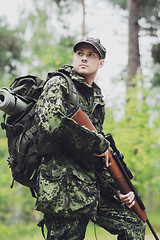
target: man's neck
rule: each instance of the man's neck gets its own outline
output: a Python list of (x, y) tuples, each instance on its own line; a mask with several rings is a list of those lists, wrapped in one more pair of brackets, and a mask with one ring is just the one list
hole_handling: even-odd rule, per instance
[(93, 83), (95, 79), (96, 75), (97, 74), (86, 76), (80, 74), (75, 71), (77, 74), (83, 77), (88, 85), (91, 86)]
[(94, 75), (89, 75), (91, 76), (87, 76), (86, 75), (85, 80), (87, 83), (87, 84), (91, 86), (93, 83), (95, 79), (95, 76), (97, 75), (92, 76)]

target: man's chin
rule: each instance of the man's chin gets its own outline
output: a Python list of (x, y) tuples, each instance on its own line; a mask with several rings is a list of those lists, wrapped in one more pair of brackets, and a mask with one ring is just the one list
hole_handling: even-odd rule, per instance
[(88, 76), (89, 75), (85, 72), (80, 71), (78, 74), (83, 77), (84, 77), (84, 78)]
[(80, 75), (82, 76), (86, 76), (90, 73), (88, 73), (88, 69), (80, 69), (76, 72)]

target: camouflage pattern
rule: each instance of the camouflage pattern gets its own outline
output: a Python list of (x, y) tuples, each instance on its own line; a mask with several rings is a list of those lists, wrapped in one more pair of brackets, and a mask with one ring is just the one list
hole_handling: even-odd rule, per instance
[[(119, 240), (145, 240), (145, 225), (137, 216), (133, 211), (127, 208), (119, 202), (115, 199), (109, 200), (106, 207), (106, 198), (105, 203), (98, 207), (98, 210), (96, 218), (93, 222), (97, 225), (104, 228), (109, 232), (114, 235), (118, 235), (117, 238)], [(56, 217), (49, 215), (45, 215), (44, 220), (45, 224), (48, 230), (47, 236), (47, 240), (57, 240), (61, 239), (66, 240), (83, 240), (85, 237), (86, 228), (89, 221), (87, 218), (83, 219), (66, 218), (60, 216)]]
[[(86, 227), (89, 219), (100, 225), (113, 234), (121, 234), (120, 240), (125, 239), (141, 240), (144, 239), (144, 225), (138, 217), (129, 209), (124, 210), (120, 202), (115, 195), (115, 184), (104, 164), (103, 158), (97, 157), (93, 157), (93, 153), (101, 154), (108, 148), (109, 144), (104, 138), (102, 126), (104, 119), (104, 104), (100, 89), (94, 82), (91, 87), (86, 83), (84, 78), (76, 74), (72, 66), (64, 66), (62, 70), (70, 75), (78, 91), (79, 97), (79, 105), (82, 109), (89, 117), (99, 133), (92, 132), (85, 128), (80, 126), (67, 116), (68, 113), (67, 104), (69, 93), (67, 81), (62, 76), (57, 76), (48, 81), (40, 98), (38, 101), (36, 111), (36, 120), (40, 129), (49, 140), (53, 142), (54, 149), (52, 155), (47, 155), (42, 159), (42, 163), (39, 169), (38, 174), (37, 194), (36, 209), (44, 213), (45, 217), (45, 221), (48, 231), (48, 240), (53, 239), (64, 239), (79, 240), (84, 239)], [(122, 237), (125, 229), (127, 238)]]
[(76, 219), (72, 218), (56, 217), (45, 216), (45, 219), (44, 217), (45, 224), (48, 230), (47, 235), (47, 240), (57, 240), (61, 239), (66, 240), (80, 240), (85, 238), (86, 226), (87, 228), (88, 220), (86, 219)]
[(97, 214), (96, 219), (94, 222), (98, 225), (102, 227), (111, 233), (111, 234), (118, 235), (117, 239), (122, 240), (144, 240), (145, 238), (145, 225), (139, 217), (130, 209), (125, 206), (125, 204), (122, 204), (116, 196), (112, 197), (104, 193), (104, 194), (101, 195), (101, 200), (100, 200)]
[[(86, 128), (80, 126), (71, 119), (66, 116), (68, 114), (66, 105), (69, 92), (67, 82), (63, 77), (57, 76), (48, 81), (40, 98), (38, 101), (36, 111), (36, 117), (39, 128), (53, 143), (57, 145), (56, 151), (50, 156), (43, 157), (42, 163), (39, 169), (38, 180), (38, 196), (36, 205), (36, 209), (45, 213), (49, 213), (75, 217), (80, 217), (86, 215), (90, 218), (94, 218), (96, 214), (98, 205), (100, 192), (97, 186), (95, 174), (91, 166), (90, 166), (93, 153), (101, 154), (109, 147), (108, 143), (104, 138), (102, 134), (102, 125), (104, 118), (104, 104), (99, 87), (94, 83), (92, 87), (86, 84), (85, 80), (74, 72), (73, 68), (69, 66), (66, 66), (62, 69), (69, 73), (74, 82), (79, 94), (79, 104), (83, 111), (88, 115), (99, 133), (91, 132)], [(103, 165), (103, 159), (95, 157), (94, 160), (98, 158), (99, 164)]]
[[(145, 240), (145, 225), (133, 211), (129, 209), (123, 204), (118, 200), (116, 196), (112, 197), (105, 195), (101, 195), (101, 199), (99, 203), (98, 209), (95, 220), (92, 220), (96, 225), (102, 227), (112, 234), (114, 235), (118, 235), (117, 238), (119, 240)], [(77, 219), (58, 216), (58, 217), (45, 214), (44, 221), (47, 228), (48, 229), (47, 240), (53, 240), (51, 239), (57, 240), (61, 239), (66, 240), (83, 240), (85, 237), (86, 228), (89, 221), (88, 218)]]

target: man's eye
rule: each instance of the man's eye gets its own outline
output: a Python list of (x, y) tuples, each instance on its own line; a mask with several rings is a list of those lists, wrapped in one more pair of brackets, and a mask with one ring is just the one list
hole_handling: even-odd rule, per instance
[(89, 54), (90, 57), (94, 56), (94, 54), (90, 53), (92, 54)]
[(76, 53), (80, 56), (82, 56), (82, 52), (78, 52)]

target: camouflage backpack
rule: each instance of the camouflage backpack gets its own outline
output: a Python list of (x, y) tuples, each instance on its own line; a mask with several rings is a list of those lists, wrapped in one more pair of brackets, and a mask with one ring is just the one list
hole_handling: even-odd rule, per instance
[[(53, 149), (49, 144), (45, 142), (44, 135), (43, 137), (38, 133), (38, 129), (35, 123), (34, 119), (36, 103), (39, 97), (42, 92), (44, 85), (49, 79), (57, 75), (65, 78), (67, 82), (69, 87), (69, 91), (68, 108), (70, 111), (77, 103), (78, 99), (78, 95), (75, 87), (70, 77), (61, 71), (53, 73), (48, 74), (47, 80), (45, 81), (35, 76), (29, 75), (17, 78), (14, 80), (9, 89), (5, 88), (0, 89), (0, 109), (5, 112), (4, 116), (4, 120), (1, 124), (2, 129), (6, 129), (6, 135), (8, 142), (8, 148), (9, 154), (8, 163), (11, 169), (13, 180), (11, 187), (12, 189), (14, 182), (14, 180), (25, 186), (30, 187), (32, 193), (35, 197), (36, 180), (37, 170), (41, 162), (41, 157)], [(6, 107), (5, 103), (8, 99), (8, 95), (12, 99), (7, 107)], [(9, 105), (15, 105), (10, 110)], [(18, 106), (19, 101), (25, 104), (19, 104)], [(5, 105), (3, 110), (1, 105)], [(12, 98), (14, 96), (14, 104)], [(6, 113), (10, 115), (6, 117)]]

